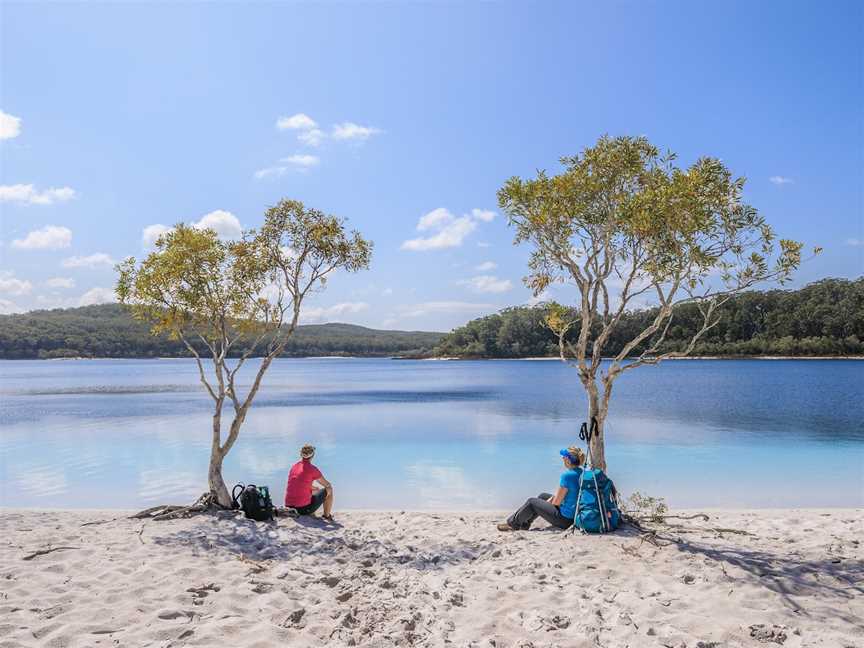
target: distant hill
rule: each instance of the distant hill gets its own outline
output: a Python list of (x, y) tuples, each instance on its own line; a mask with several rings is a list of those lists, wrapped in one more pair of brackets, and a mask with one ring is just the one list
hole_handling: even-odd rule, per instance
[[(728, 356), (839, 356), (864, 354), (864, 277), (855, 280), (825, 279), (797, 290), (748, 291), (733, 298), (720, 309), (720, 322), (699, 342), (691, 355)], [(541, 305), (536, 307), (513, 307), (495, 314), (473, 320), (446, 335), (434, 351), (436, 355), (469, 358), (506, 358), (558, 356), (557, 340), (543, 323), (545, 308)], [(655, 318), (656, 308), (627, 312), (606, 346), (604, 355), (615, 355)], [(681, 308), (676, 312), (662, 350), (682, 350), (698, 328), (700, 316), (695, 306)], [(578, 324), (569, 332), (573, 342), (579, 335)], [(592, 340), (599, 332), (592, 331)]]
[[(0, 359), (23, 359), (73, 357), (100, 357), (115, 358), (138, 357), (182, 357), (190, 355), (181, 342), (168, 340), (167, 336), (153, 337), (146, 324), (133, 320), (124, 307), (116, 303), (77, 308), (34, 311), (24, 314), (0, 316)], [(288, 344), (285, 355), (292, 356), (346, 355), (360, 356), (427, 355), (445, 334), (434, 332), (377, 330), (349, 324), (301, 325)]]

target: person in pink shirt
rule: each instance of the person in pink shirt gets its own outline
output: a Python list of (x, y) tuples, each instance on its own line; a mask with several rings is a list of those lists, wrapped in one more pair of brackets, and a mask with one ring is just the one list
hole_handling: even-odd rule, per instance
[[(310, 462), (315, 453), (315, 448), (308, 444), (301, 447), (300, 454), (301, 460), (293, 465), (289, 472), (285, 494), (285, 507), (293, 509), (300, 515), (312, 515), (323, 505), (323, 519), (333, 522), (332, 511), (334, 497), (332, 484), (322, 476), (321, 471)], [(322, 488), (316, 488), (315, 482), (319, 483)]]

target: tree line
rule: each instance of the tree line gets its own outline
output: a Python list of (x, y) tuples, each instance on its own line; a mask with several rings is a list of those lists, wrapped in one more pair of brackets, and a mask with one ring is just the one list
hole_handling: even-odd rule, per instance
[[(799, 290), (748, 291), (733, 297), (719, 309), (719, 322), (694, 346), (693, 355), (730, 356), (782, 355), (787, 356), (832, 356), (864, 354), (864, 277), (855, 280), (827, 279), (813, 283)], [(492, 315), (473, 320), (446, 335), (435, 348), (434, 353), (443, 356), (490, 358), (545, 357), (558, 355), (558, 338), (546, 324), (547, 307), (542, 304), (532, 307), (513, 307)], [(702, 324), (702, 315), (695, 305), (684, 305), (677, 310), (659, 351), (678, 351), (683, 349)], [(655, 318), (657, 308), (627, 311), (607, 343), (607, 355), (615, 355)], [(579, 337), (580, 329), (578, 323), (566, 334), (571, 344)], [(632, 351), (635, 356), (650, 345), (649, 340)], [(578, 321), (577, 313), (573, 309), (571, 318)], [(593, 330), (590, 340), (597, 336)]]
[[(749, 291), (735, 297), (722, 307), (720, 322), (694, 349), (694, 355), (748, 356), (771, 355), (798, 356), (864, 355), (864, 277), (856, 280), (826, 279), (797, 290)], [(543, 304), (533, 307), (514, 307), (471, 321), (447, 334), (433, 332), (383, 331), (347, 324), (302, 325), (287, 345), (284, 356), (438, 356), (493, 358), (545, 357), (558, 355), (557, 337), (545, 324), (546, 308)], [(0, 316), (0, 359), (24, 359), (78, 357), (101, 357), (110, 358), (185, 357), (189, 354), (180, 341), (150, 334), (148, 325), (134, 320), (120, 304), (105, 304), (78, 308), (37, 311), (24, 314)], [(678, 350), (691, 338), (701, 316), (695, 307), (683, 307), (676, 315), (665, 340), (665, 349)], [(655, 316), (655, 308), (628, 312), (609, 342), (609, 354), (616, 353)], [(579, 337), (578, 325), (567, 334), (571, 341)]]
[[(126, 308), (118, 304), (104, 304), (77, 308), (35, 311), (24, 314), (0, 316), (0, 359), (43, 359), (71, 357), (131, 358), (168, 357), (188, 357), (189, 353), (180, 340), (173, 340), (167, 335), (153, 336), (147, 323), (134, 320)], [(425, 355), (440, 341), (444, 333), (375, 330), (354, 324), (300, 325), (286, 346), (283, 356), (322, 356), (339, 355), (362, 356)], [(246, 350), (249, 342), (241, 342), (231, 353), (236, 357)], [(200, 352), (204, 352), (203, 344), (197, 343)]]

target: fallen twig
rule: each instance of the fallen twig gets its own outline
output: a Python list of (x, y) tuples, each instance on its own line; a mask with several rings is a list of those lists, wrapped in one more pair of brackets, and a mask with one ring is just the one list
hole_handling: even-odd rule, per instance
[(710, 528), (705, 530), (721, 533), (729, 533), (743, 535), (754, 536), (756, 535), (748, 531), (730, 528)]
[(109, 520), (100, 520), (88, 522), (84, 523), (80, 525), (82, 527), (94, 525), (98, 525), (107, 523), (115, 521), (118, 518), (113, 518)]
[(699, 513), (687, 516), (679, 515), (670, 515), (664, 514), (657, 516), (647, 515), (649, 516), (635, 516), (633, 513), (625, 512), (626, 519), (642, 522), (653, 522), (662, 524), (667, 519), (675, 519), (690, 520), (700, 518), (706, 522), (710, 520), (709, 516), (705, 514)]
[(142, 525), (137, 534), (138, 538), (141, 543), (141, 544), (145, 544), (142, 536), (144, 529), (146, 525), (146, 520)]
[(22, 558), (22, 560), (27, 561), (31, 560), (39, 556), (44, 555), (51, 553), (55, 551), (64, 550), (79, 549), (79, 547), (69, 546), (60, 546), (58, 547), (48, 548), (39, 550)]
[(261, 563), (255, 561), (248, 558), (243, 554), (238, 554), (238, 559), (243, 562), (250, 564), (254, 570), (254, 573), (260, 573), (266, 570), (267, 566)]

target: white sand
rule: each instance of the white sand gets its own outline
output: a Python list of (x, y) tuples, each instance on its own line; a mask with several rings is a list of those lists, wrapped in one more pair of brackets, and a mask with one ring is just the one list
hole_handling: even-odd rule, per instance
[[(338, 527), (327, 527), (320, 521), (280, 519), (275, 526), (232, 517), (201, 516), (185, 520), (144, 523), (123, 518), (104, 524), (81, 526), (85, 522), (116, 518), (120, 512), (44, 511), (0, 511), (0, 646), (332, 646), (623, 647), (846, 646), (864, 646), (864, 510), (711, 512), (711, 522), (686, 522), (686, 529), (666, 534), (676, 542), (657, 548), (641, 541), (633, 529), (606, 536), (566, 536), (541, 525), (533, 531), (503, 534), (494, 530), (492, 514), (341, 513)], [(706, 526), (748, 529), (753, 537), (706, 530)], [(27, 554), (52, 547), (70, 547), (25, 560)]]

